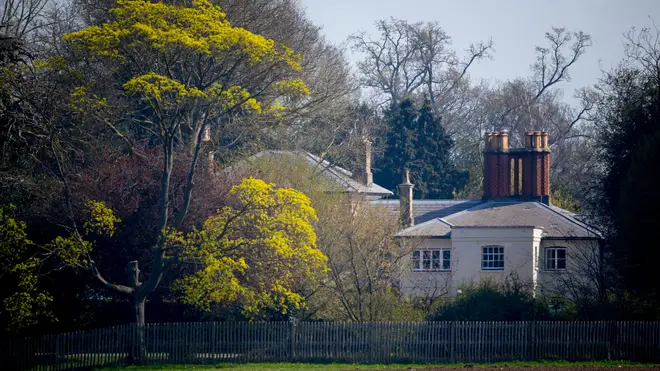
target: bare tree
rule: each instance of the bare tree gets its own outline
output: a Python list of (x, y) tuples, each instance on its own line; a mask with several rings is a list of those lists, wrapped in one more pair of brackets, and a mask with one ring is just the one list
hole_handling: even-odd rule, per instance
[(466, 57), (461, 61), (450, 47), (451, 39), (444, 31), (437, 22), (417, 23), (412, 24), (400, 19), (392, 18), (376, 22), (376, 28), (380, 34), (378, 38), (374, 39), (363, 31), (350, 36), (349, 41), (355, 51), (364, 54), (364, 58), (358, 65), (363, 86), (371, 88), (376, 95), (382, 96), (383, 103), (395, 103), (415, 93), (425, 93), (433, 103), (436, 114), (441, 114), (448, 103), (445, 98), (466, 76), (469, 68), (474, 62), (484, 58), (489, 58), (493, 46), (492, 41), (473, 44), (466, 50)]
[(356, 194), (347, 194), (342, 186), (321, 175), (314, 166), (302, 159), (291, 156), (283, 156), (279, 158), (261, 158), (251, 162), (246, 174), (256, 175), (268, 181), (302, 190), (310, 197), (319, 219), (316, 225), (317, 245), (328, 257), (329, 274), (317, 289), (305, 288), (308, 308), (300, 314), (303, 319), (327, 319), (349, 321), (369, 321), (410, 319), (412, 315), (421, 316), (401, 294), (396, 285), (405, 269), (410, 269), (406, 264), (412, 245), (400, 246), (393, 236), (400, 228), (398, 218), (380, 207), (369, 204), (367, 200)]
[(311, 302), (319, 307), (316, 312), (315, 317), (349, 321), (376, 321), (410, 319), (414, 311), (412, 305), (393, 284), (399, 280), (410, 252), (408, 249), (401, 249), (392, 235), (399, 227), (397, 218), (363, 200), (347, 201), (318, 206), (320, 220), (318, 232), (320, 246), (328, 257), (328, 264), (330, 268), (329, 279), (323, 283), (320, 291)]
[(43, 26), (43, 17), (46, 7), (52, 1), (48, 0), (4, 0), (3, 3), (2, 13), (0, 15), (0, 33), (5, 37), (21, 39), (33, 33)]
[(445, 124), (456, 140), (456, 158), (462, 162), (458, 165), (472, 170), (470, 182), (463, 195), (480, 194), (481, 178), (480, 168), (483, 135), (488, 130), (507, 130), (510, 134), (510, 146), (523, 148), (525, 132), (533, 130), (547, 130), (550, 134), (550, 147), (553, 151), (552, 179), (566, 178), (571, 185), (571, 190), (575, 192), (586, 179), (595, 162), (594, 142), (591, 126), (587, 120), (594, 105), (595, 97), (591, 90), (584, 88), (576, 91), (575, 96), (579, 101), (577, 109), (563, 101), (563, 91), (559, 88), (563, 82), (570, 81), (570, 70), (591, 45), (591, 37), (583, 32), (569, 32), (562, 28), (554, 28), (546, 34), (547, 46), (536, 48), (536, 60), (531, 66), (532, 76), (511, 80), (495, 86), (476, 86), (466, 90), (473, 101), (465, 105), (469, 110), (458, 110), (464, 115), (455, 120), (453, 115), (446, 116)]

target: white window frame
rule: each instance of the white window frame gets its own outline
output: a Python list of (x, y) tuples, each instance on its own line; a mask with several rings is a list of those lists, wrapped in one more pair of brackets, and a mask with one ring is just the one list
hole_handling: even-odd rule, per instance
[[(481, 269), (487, 271), (495, 271), (504, 270), (504, 264), (505, 260), (504, 255), (504, 246), (500, 245), (489, 245), (485, 246), (482, 246), (481, 257)], [(487, 264), (492, 261), (493, 262), (493, 266), (488, 268)], [(497, 262), (501, 262), (501, 266), (494, 266), (495, 264)], [(501, 260), (499, 259), (501, 256)]]
[[(412, 256), (412, 270), (416, 272), (445, 272), (451, 270), (451, 248), (441, 248), (439, 249), (421, 249), (413, 251)], [(449, 254), (449, 257), (445, 258), (445, 253)], [(428, 269), (425, 265), (425, 262), (428, 262)], [(445, 266), (449, 266), (446, 269)]]
[[(545, 252), (544, 269), (547, 271), (565, 271), (567, 266), (567, 247), (554, 246), (545, 248)], [(564, 261), (564, 268), (559, 268), (557, 263), (562, 260)], [(564, 256), (561, 260), (558, 256), (558, 251), (563, 251)]]

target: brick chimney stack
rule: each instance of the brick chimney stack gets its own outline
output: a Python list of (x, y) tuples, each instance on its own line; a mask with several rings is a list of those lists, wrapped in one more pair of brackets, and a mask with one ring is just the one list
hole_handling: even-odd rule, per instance
[(413, 191), (414, 185), (410, 182), (410, 178), (409, 169), (404, 169), (402, 180), (402, 184), (398, 185), (399, 194), (400, 202), (400, 215), (402, 227), (406, 228), (410, 227), (414, 225), (413, 206)]
[(525, 148), (508, 148), (508, 134), (504, 132), (486, 132), (486, 144), (484, 154), (484, 199), (500, 199), (514, 197), (521, 199), (535, 200), (550, 204), (550, 150), (548, 146), (548, 133), (544, 131), (526, 132), (525, 139)]
[(486, 143), (484, 155), (484, 199), (502, 198), (510, 196), (511, 171), (509, 157), (508, 132), (488, 132), (486, 135)]
[(544, 131), (526, 132), (526, 146), (525, 150), (526, 154), (522, 159), (523, 173), (522, 196), (532, 199), (536, 199), (548, 204), (550, 203), (550, 150), (548, 146), (548, 133)]

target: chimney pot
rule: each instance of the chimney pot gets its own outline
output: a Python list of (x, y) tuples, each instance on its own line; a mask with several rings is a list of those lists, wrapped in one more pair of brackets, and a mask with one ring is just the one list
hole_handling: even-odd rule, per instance
[(485, 146), (486, 150), (492, 150), (496, 148), (496, 136), (495, 138), (496, 133), (492, 132), (487, 132), (486, 135), (486, 142)]
[(543, 149), (547, 149), (548, 147), (548, 134), (546, 131), (542, 131), (541, 134), (541, 144)]
[(529, 149), (533, 148), (533, 132), (526, 132), (525, 135), (525, 146), (528, 150)]
[(534, 134), (534, 138), (535, 148), (539, 149), (542, 148), (541, 137), (541, 131), (535, 131)]
[(505, 131), (499, 133), (499, 149), (503, 151), (508, 151), (509, 146), (508, 137), (508, 133)]

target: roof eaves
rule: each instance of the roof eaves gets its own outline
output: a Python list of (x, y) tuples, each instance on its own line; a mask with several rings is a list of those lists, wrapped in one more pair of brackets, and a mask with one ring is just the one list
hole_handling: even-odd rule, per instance
[(476, 225), (471, 225), (467, 226), (455, 226), (451, 228), (460, 229), (510, 229), (531, 228), (540, 229), (544, 230), (544, 227), (540, 226), (530, 225), (516, 225), (498, 226)]
[(602, 238), (602, 235), (597, 231), (593, 229), (589, 226), (581, 222), (576, 219), (554, 209), (555, 208), (564, 210), (556, 206), (550, 206), (540, 202), (536, 202), (537, 207), (541, 207), (551, 211), (572, 223), (587, 231), (588, 233), (593, 234), (598, 238)]

